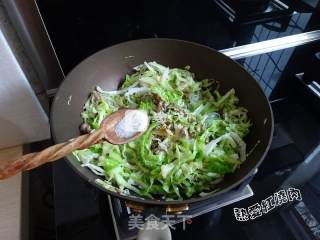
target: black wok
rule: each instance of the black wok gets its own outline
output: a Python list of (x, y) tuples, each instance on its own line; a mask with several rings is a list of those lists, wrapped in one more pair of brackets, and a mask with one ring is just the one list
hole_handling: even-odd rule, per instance
[(86, 168), (82, 168), (74, 156), (70, 155), (66, 158), (75, 171), (92, 184), (111, 195), (134, 202), (156, 205), (175, 205), (187, 204), (215, 197), (239, 185), (262, 161), (265, 156), (270, 144), (273, 132), (273, 117), (270, 105), (262, 90), (254, 78), (238, 64), (224, 55), (210, 48), (197, 44), (185, 41), (165, 39), (143, 39), (122, 43), (103, 50), (87, 58), (72, 70), (61, 85), (54, 99), (51, 115), (51, 124), (54, 141), (60, 143), (79, 135), (79, 126), (82, 122), (80, 113), (89, 93), (98, 85), (107, 90), (114, 90), (118, 88), (119, 84), (126, 74), (132, 72), (132, 68), (146, 61), (154, 61), (170, 67), (183, 67), (187, 65), (191, 66), (191, 71), (195, 73), (198, 79), (207, 78), (213, 78), (221, 82), (221, 91), (225, 92), (231, 88), (235, 89), (241, 105), (248, 109), (250, 118), (253, 123), (249, 134), (245, 139), (248, 151), (255, 148), (240, 168), (233, 173), (225, 176), (224, 180), (217, 186), (218, 191), (204, 197), (196, 197), (180, 201), (170, 201), (143, 199), (136, 196), (124, 196), (106, 189), (94, 182), (98, 177)]

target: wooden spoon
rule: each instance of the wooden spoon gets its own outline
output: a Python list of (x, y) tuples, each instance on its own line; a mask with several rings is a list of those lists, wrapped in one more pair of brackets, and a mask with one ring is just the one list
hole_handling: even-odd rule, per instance
[(115, 132), (115, 127), (124, 116), (127, 111), (132, 109), (122, 109), (115, 112), (106, 117), (102, 122), (100, 128), (89, 134), (82, 135), (76, 138), (70, 140), (66, 142), (54, 145), (45, 149), (40, 152), (30, 153), (22, 156), (12, 161), (9, 161), (9, 163), (0, 169), (0, 179), (5, 179), (14, 175), (22, 171), (29, 170), (37, 167), (48, 162), (51, 162), (62, 158), (66, 156), (72, 152), (78, 149), (82, 149), (87, 148), (94, 144), (95, 144), (104, 139), (110, 143), (115, 145), (127, 143), (141, 136), (145, 132), (138, 132), (133, 136), (129, 138), (120, 138)]

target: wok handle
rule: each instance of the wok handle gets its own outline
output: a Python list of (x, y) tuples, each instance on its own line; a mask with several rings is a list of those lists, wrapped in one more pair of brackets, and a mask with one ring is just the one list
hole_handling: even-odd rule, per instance
[(40, 152), (30, 153), (22, 156), (10, 162), (6, 165), (0, 169), (0, 180), (8, 178), (18, 173), (23, 171), (32, 169), (37, 167), (48, 162), (51, 162), (60, 159), (64, 157), (73, 151), (79, 149), (83, 149), (88, 147), (100, 141), (104, 136), (104, 131), (99, 129), (94, 132), (89, 134), (82, 135), (76, 138), (72, 139), (67, 142), (62, 143), (51, 146), (45, 149)]

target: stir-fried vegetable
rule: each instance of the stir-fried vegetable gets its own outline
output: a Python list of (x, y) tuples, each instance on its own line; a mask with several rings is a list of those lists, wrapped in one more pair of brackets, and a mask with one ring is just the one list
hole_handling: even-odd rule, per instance
[(97, 181), (110, 190), (126, 193), (130, 190), (146, 198), (158, 198), (174, 200), (178, 200), (196, 195), (202, 195), (215, 190), (215, 185), (220, 182), (225, 174), (234, 172), (246, 158), (246, 145), (243, 140), (249, 130), (251, 124), (247, 116), (247, 109), (238, 106), (238, 99), (233, 88), (223, 95), (213, 88), (214, 81), (208, 80), (196, 81), (194, 74), (189, 71), (189, 67), (182, 69), (170, 69), (155, 62), (144, 63), (135, 68), (136, 72), (131, 75), (127, 75), (120, 89), (116, 91), (104, 91), (98, 87), (91, 95), (85, 105), (81, 116), (92, 131), (98, 128), (104, 118), (109, 114), (121, 108), (127, 107), (142, 109), (148, 112), (150, 119), (150, 126), (143, 136), (134, 141), (124, 145), (115, 146), (105, 142), (94, 145), (87, 149), (75, 151), (74, 154), (83, 165), (91, 169), (95, 174), (105, 176), (105, 181)]

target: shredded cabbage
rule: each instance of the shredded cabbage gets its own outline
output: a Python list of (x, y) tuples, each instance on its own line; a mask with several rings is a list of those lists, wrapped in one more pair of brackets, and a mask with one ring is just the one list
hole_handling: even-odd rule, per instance
[(155, 62), (146, 62), (134, 68), (136, 72), (131, 75), (127, 75), (120, 89), (116, 91), (105, 91), (98, 87), (91, 95), (85, 104), (81, 115), (85, 123), (90, 126), (91, 132), (98, 128), (105, 117), (111, 113), (121, 108), (136, 108), (146, 110), (150, 118), (150, 125), (147, 131), (139, 138), (134, 141), (124, 145), (112, 145), (105, 141), (82, 150), (78, 150), (73, 153), (84, 167), (88, 168), (98, 175), (104, 175), (105, 181), (99, 179), (99, 183), (109, 189), (127, 194), (129, 189), (144, 198), (169, 199), (180, 200), (198, 195), (203, 196), (218, 189), (214, 188), (223, 178), (227, 174), (234, 172), (246, 158), (246, 145), (243, 139), (248, 133), (251, 123), (247, 116), (247, 109), (238, 106), (238, 99), (233, 88), (223, 95), (217, 89), (213, 89), (214, 81), (207, 79), (196, 81), (194, 74), (189, 71), (189, 66), (183, 69), (175, 68), (170, 69)]

